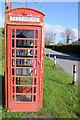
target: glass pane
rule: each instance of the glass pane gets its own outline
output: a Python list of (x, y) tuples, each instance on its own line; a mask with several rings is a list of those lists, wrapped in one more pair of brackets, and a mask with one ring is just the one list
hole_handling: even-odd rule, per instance
[(14, 102), (14, 94), (12, 97), (12, 101)]
[(16, 78), (16, 84), (19, 85), (32, 85), (32, 78), (21, 78), (23, 77), (19, 78), (20, 77)]
[(12, 75), (14, 75), (14, 68), (12, 68)]
[(12, 50), (12, 57), (14, 57), (14, 50)]
[(14, 47), (14, 40), (12, 40), (12, 47)]
[(34, 87), (34, 95), (36, 92), (36, 87)]
[(17, 103), (18, 101), (23, 102), (32, 102), (32, 95), (16, 95), (16, 99)]
[(12, 38), (14, 38), (14, 29), (12, 29)]
[(20, 66), (24, 66), (22, 67), (27, 66), (31, 66), (32, 68), (33, 64), (33, 60), (31, 59), (17, 59), (16, 61), (16, 65), (20, 67)]
[(29, 87), (23, 86), (16, 86), (16, 93), (24, 93), (31, 94), (32, 92), (32, 87), (28, 86)]
[(38, 32), (39, 31), (35, 30), (35, 38), (39, 37), (38, 36)]
[(37, 55), (37, 50), (35, 50), (35, 55)]
[(32, 68), (16, 68), (16, 75), (20, 75), (23, 76), (21, 75), (26, 76), (32, 76), (33, 72)]
[[(19, 57), (21, 56), (26, 57), (26, 56), (29, 57), (27, 56), (31, 57), (29, 56), (33, 57), (33, 50), (28, 50), (30, 49), (24, 50), (19, 50), (21, 49), (17, 50), (16, 51), (16, 56)], [(37, 50), (35, 50), (35, 57), (37, 54)]]
[(33, 101), (36, 102), (36, 95), (34, 95)]
[(16, 40), (16, 45), (17, 49), (19, 47), (23, 48), (21, 47), (26, 48), (33, 48), (33, 40)]
[(34, 69), (34, 76), (38, 75), (37, 74), (37, 69)]
[(14, 85), (14, 77), (12, 77), (12, 85)]
[(38, 67), (37, 66), (37, 60), (34, 59), (34, 68)]
[(34, 36), (34, 31), (32, 30), (16, 30), (16, 38), (33, 38)]
[(12, 66), (14, 66), (14, 59), (12, 59)]
[(36, 85), (36, 78), (34, 78), (34, 85)]
[(35, 48), (37, 48), (37, 40), (35, 40)]
[(26, 50), (16, 50), (16, 55), (26, 55)]
[(34, 57), (37, 58), (36, 54)]

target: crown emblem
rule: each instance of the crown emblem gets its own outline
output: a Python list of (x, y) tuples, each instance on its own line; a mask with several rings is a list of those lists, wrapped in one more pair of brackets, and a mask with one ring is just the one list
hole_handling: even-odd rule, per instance
[(24, 12), (23, 10), (22, 15), (26, 15), (27, 14), (25, 10)]

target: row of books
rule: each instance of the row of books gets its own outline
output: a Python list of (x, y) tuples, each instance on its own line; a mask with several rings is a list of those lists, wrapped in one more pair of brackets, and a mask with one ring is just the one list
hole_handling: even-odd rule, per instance
[[(16, 68), (16, 75), (19, 75), (17, 76), (21, 75), (25, 76), (24, 75), (28, 76), (32, 76), (33, 74), (33, 69), (29, 68), (31, 69), (25, 68)], [(35, 68), (34, 71), (34, 76), (36, 76), (36, 72), (37, 73)], [(12, 75), (14, 75), (14, 69), (12, 69)]]
[[(16, 55), (29, 55), (27, 56), (32, 55), (33, 57), (33, 50), (16, 50)], [(14, 56), (14, 50), (12, 50), (12, 56)], [(35, 50), (34, 54), (37, 55), (37, 50)]]
[[(24, 65), (29, 66), (33, 66), (33, 60), (29, 59), (17, 59), (16, 61), (16, 65)], [(34, 60), (34, 68), (38, 67), (37, 66), (37, 60)], [(14, 59), (12, 59), (12, 66), (14, 66)]]

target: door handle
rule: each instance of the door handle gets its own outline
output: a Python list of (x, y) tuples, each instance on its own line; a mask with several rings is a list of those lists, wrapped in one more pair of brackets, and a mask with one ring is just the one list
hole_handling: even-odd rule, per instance
[(40, 66), (40, 61), (38, 61), (38, 66)]

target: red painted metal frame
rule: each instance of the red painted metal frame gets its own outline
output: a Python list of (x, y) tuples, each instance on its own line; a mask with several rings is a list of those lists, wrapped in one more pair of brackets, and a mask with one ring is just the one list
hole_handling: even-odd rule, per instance
[[(45, 39), (44, 20), (44, 16), (46, 16), (41, 12), (34, 9), (28, 8), (15, 8), (17, 9), (12, 9), (6, 12), (5, 13), (5, 20), (6, 18), (5, 25), (5, 100), (6, 108), (10, 109), (11, 111), (18, 112), (37, 112), (41, 107), (42, 109), (43, 92), (43, 80), (44, 62), (44, 55), (45, 43), (44, 39)], [(27, 102), (29, 103), (23, 102), (16, 102), (16, 94), (17, 96), (16, 89), (16, 77), (20, 77), (21, 79), (21, 76), (17, 76), (16, 73), (16, 68), (19, 68), (17, 67), (16, 66), (16, 49), (18, 50), (21, 49), (25, 50), (25, 48), (16, 48), (16, 44), (16, 40), (18, 40), (18, 38), (16, 38), (16, 29), (23, 29), (33, 30), (34, 32), (34, 38), (23, 38), (19, 38), (19, 40), (31, 40), (33, 39), (33, 44), (35, 44), (35, 30), (38, 30), (37, 47), (36, 49), (34, 45), (33, 45), (34, 47), (33, 48), (29, 48), (29, 50), (33, 50), (33, 68), (34, 68), (34, 51), (37, 50), (37, 58), (35, 58), (37, 61), (37, 68), (36, 66), (37, 72), (37, 76), (35, 76), (36, 80), (36, 92), (37, 90), (36, 94), (34, 93), (34, 89), (32, 86), (32, 97), (33, 99), (33, 92), (37, 97), (36, 101), (35, 103), (32, 98), (32, 101), (33, 102)], [(40, 22), (26, 22), (14, 21), (10, 21), (10, 15), (15, 16), (33, 16), (40, 17)], [(14, 48), (12, 48), (12, 29), (14, 29), (14, 34), (15, 32), (14, 39)], [(32, 84), (33, 87), (34, 85), (34, 69), (33, 69)], [(13, 86), (12, 79), (14, 76), (14, 84), (15, 82), (14, 88), (15, 92), (13, 94)], [(12, 59), (14, 58), (14, 67), (12, 67)], [(12, 55), (12, 49), (14, 49), (14, 56), (13, 58)], [(23, 57), (17, 57), (17, 59), (26, 59)], [(14, 75), (12, 75), (12, 68), (14, 68)], [(12, 100), (12, 95), (14, 95), (14, 103)], [(38, 64), (39, 60), (40, 62), (40, 67)], [(27, 78), (32, 78), (29, 76), (27, 76)], [(26, 76), (23, 76), (23, 78), (26, 78)], [(28, 59), (32, 59), (32, 58), (25, 58)], [(22, 94), (26, 94), (24, 93), (19, 93)], [(18, 86), (20, 86), (19, 84)]]
[[(41, 34), (41, 29), (40, 27), (24, 26), (23, 27), (19, 26), (9, 26), (7, 27), (8, 31), (8, 108), (12, 111), (29, 111), (33, 112), (32, 111), (34, 112), (39, 110), (39, 86), (40, 70), (40, 66), (38, 66), (38, 61), (40, 61), (40, 44), (41, 36), (40, 32)], [(22, 102), (16, 102), (16, 66), (15, 68), (16, 64), (16, 29), (27, 30), (25, 29), (30, 30), (38, 30), (37, 46), (37, 56), (36, 60), (37, 58), (37, 77), (36, 75), (37, 81), (36, 88), (37, 90), (35, 91), (37, 91), (36, 95), (37, 93), (37, 97), (36, 102), (31, 101), (33, 102), (32, 103)], [(15, 35), (14, 40), (14, 85), (15, 83), (14, 88), (15, 88), (14, 91), (15, 91), (14, 93), (15, 97), (14, 98), (14, 102), (12, 102), (12, 96), (11, 98), (12, 94), (12, 66), (11, 68), (12, 64), (12, 48), (11, 50), (12, 46), (12, 41), (11, 43), (12, 39), (12, 35), (11, 32), (13, 28), (15, 32), (14, 33), (14, 37)], [(34, 83), (34, 61), (33, 64), (33, 75), (32, 86)], [(35, 38), (36, 40), (35, 36), (35, 32), (34, 31), (34, 36), (33, 41), (34, 43), (32, 44), (35, 44)], [(34, 49), (36, 49), (36, 48), (33, 48), (33, 62), (34, 60)], [(33, 95), (34, 89), (32, 89), (32, 101), (33, 99)]]
[(8, 91), (7, 88), (7, 64), (8, 66), (7, 61), (8, 61), (7, 58), (7, 42), (8, 44), (7, 39), (7, 33), (6, 32), (7, 26), (5, 22), (5, 104), (7, 109), (8, 106), (7, 101), (8, 97), (7, 92)]
[[(40, 77), (40, 102), (39, 102), (40, 103), (39, 105), (40, 105), (40, 107), (42, 109), (42, 101), (43, 101), (43, 73), (44, 73), (44, 53), (45, 53), (45, 30), (44, 30), (44, 25), (43, 28), (41, 28), (42, 33), (41, 31), (42, 41), (41, 41), (41, 50), (40, 51), (41, 51), (41, 59), (40, 60), (41, 60), (41, 69), (40, 69), (40, 76), (42, 76)], [(42, 30), (43, 29), (43, 30)]]

